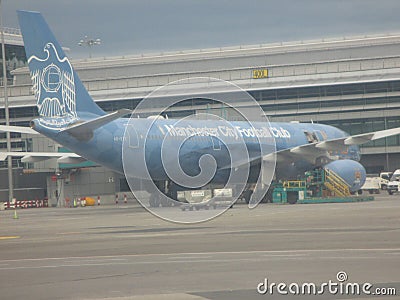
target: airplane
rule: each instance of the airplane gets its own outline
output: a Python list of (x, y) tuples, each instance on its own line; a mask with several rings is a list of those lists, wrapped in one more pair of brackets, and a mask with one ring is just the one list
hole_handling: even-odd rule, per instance
[[(215, 173), (206, 181), (192, 187), (201, 188), (208, 184), (229, 182), (230, 173), (243, 165), (248, 164), (248, 177), (244, 189), (250, 189), (251, 184), (259, 182), (262, 164), (271, 161), (277, 162), (275, 172), (269, 179), (287, 178), (319, 167), (332, 170), (347, 183), (351, 192), (357, 192), (365, 182), (366, 174), (365, 168), (359, 163), (360, 153), (358, 145), (378, 139), (400, 134), (400, 128), (396, 128), (350, 136), (345, 132), (332, 126), (311, 123), (257, 122), (236, 121), (227, 123), (221, 120), (167, 119), (160, 116), (151, 118), (123, 118), (132, 111), (123, 109), (107, 114), (91, 98), (42, 15), (38, 12), (18, 11), (18, 17), (23, 38), (38, 109), (39, 117), (31, 121), (30, 128), (0, 125), (1, 131), (41, 134), (53, 140), (73, 153), (1, 152), (0, 159), (10, 155), (23, 157), (22, 162), (33, 162), (56, 157), (60, 162), (75, 163), (86, 159), (97, 163), (121, 174), (151, 181), (166, 194), (174, 184), (176, 189), (182, 188), (182, 184), (175, 182), (163, 163), (163, 158), (174, 155), (167, 152), (163, 154), (163, 143), (172, 146), (178, 142), (182, 143), (177, 158), (184, 174), (195, 178), (202, 171), (200, 160), (208, 154), (214, 158)], [(230, 158), (230, 149), (238, 149), (238, 138), (243, 142), (247, 153), (243, 153), (243, 148), (235, 153), (235, 161)], [(163, 204), (160, 199), (155, 198), (150, 201), (150, 206), (158, 206)], [(141, 154), (144, 158), (144, 164), (133, 164)], [(129, 175), (126, 170), (127, 164), (132, 171)]]

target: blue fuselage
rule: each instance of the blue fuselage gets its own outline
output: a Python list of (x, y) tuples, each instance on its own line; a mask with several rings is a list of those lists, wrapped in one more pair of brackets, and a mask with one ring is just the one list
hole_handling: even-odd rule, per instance
[[(148, 170), (154, 180), (165, 180), (169, 178), (164, 171), (161, 159), (162, 143), (174, 141), (181, 145), (179, 149), (179, 160), (183, 170), (189, 175), (196, 175), (199, 171), (199, 158), (207, 153), (214, 157), (220, 170), (215, 178), (223, 180), (228, 165), (236, 164), (230, 160), (228, 148), (240, 143), (244, 143), (247, 149), (248, 159), (255, 160), (261, 156), (260, 146), (269, 153), (282, 151), (310, 143), (344, 137), (348, 135), (341, 130), (331, 126), (319, 124), (301, 123), (266, 123), (256, 122), (251, 125), (247, 122), (232, 122), (228, 126), (226, 122), (210, 120), (140, 119), (119, 119), (96, 129), (93, 133), (93, 137), (86, 141), (80, 141), (66, 133), (61, 132), (42, 127), (39, 122), (35, 120), (35, 130), (47, 136), (85, 158), (105, 166), (115, 171), (123, 174), (122, 149), (128, 147), (132, 154), (132, 159), (135, 159), (135, 151), (145, 151), (146, 162)], [(360, 160), (358, 146), (349, 146), (346, 151), (328, 152), (329, 160), (345, 159)], [(298, 165), (313, 166), (312, 162), (299, 159)], [(140, 178), (140, 170), (136, 173)]]

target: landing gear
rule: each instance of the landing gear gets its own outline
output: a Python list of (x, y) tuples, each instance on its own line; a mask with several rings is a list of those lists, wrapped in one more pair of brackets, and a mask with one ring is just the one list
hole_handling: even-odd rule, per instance
[(316, 165), (319, 166), (323, 166), (329, 163), (331, 160), (325, 156), (321, 156), (317, 158), (315, 162)]
[[(262, 197), (262, 199), (260, 203), (272, 203), (273, 190), (274, 189), (270, 188), (268, 190)], [(251, 197), (253, 194), (254, 193), (258, 193), (257, 190), (253, 191), (252, 190), (248, 190), (244, 192), (244, 198), (246, 203), (249, 204)], [(258, 200), (261, 196), (261, 195), (260, 194)], [(261, 192), (262, 191), (258, 192), (261, 193)]]
[(168, 198), (172, 198), (169, 194), (169, 189), (170, 183), (167, 181), (154, 181), (154, 183), (158, 189), (158, 190), (162, 192), (163, 194), (154, 193), (154, 192), (150, 195), (149, 204), (150, 207), (160, 207), (158, 206), (165, 207), (170, 207), (174, 205), (174, 201)]
[(265, 203), (272, 203), (273, 201), (273, 189), (270, 187), (266, 193), (264, 197), (262, 202)]
[(151, 207), (158, 207), (160, 206), (160, 202), (161, 202), (158, 195), (152, 194), (151, 195), (149, 201), (150, 208)]
[(251, 197), (251, 196), (253, 193), (253, 191), (251, 190), (247, 190), (243, 192), (243, 196), (246, 203), (247, 204), (249, 204)]
[(298, 199), (298, 192), (287, 192), (287, 202), (290, 204), (296, 204)]
[(159, 202), (161, 202), (161, 206), (164, 207), (172, 207), (174, 203), (173, 204), (172, 200), (167, 199), (166, 197), (162, 197), (161, 201)]
[(159, 207), (161, 204), (161, 207), (171, 207), (175, 204), (173, 200), (168, 199), (167, 196), (155, 194), (153, 194), (150, 196), (149, 203), (150, 207)]

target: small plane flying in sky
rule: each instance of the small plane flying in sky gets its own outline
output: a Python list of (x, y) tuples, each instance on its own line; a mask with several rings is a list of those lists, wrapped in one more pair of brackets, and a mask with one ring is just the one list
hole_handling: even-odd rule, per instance
[[(272, 123), (255, 122), (250, 124), (243, 121), (230, 122), (229, 126), (221, 120), (166, 119), (161, 117), (128, 119), (122, 117), (131, 114), (130, 110), (124, 109), (107, 114), (96, 104), (88, 93), (41, 14), (37, 12), (18, 11), (18, 15), (38, 109), (39, 117), (31, 121), (31, 128), (11, 126), (0, 126), (0, 130), (43, 135), (53, 140), (74, 153), (45, 153), (21, 152), (1, 153), (3, 158), (9, 155), (23, 157), (22, 162), (33, 162), (57, 157), (60, 163), (75, 163), (86, 159), (97, 163), (122, 174), (127, 174), (123, 160), (124, 154), (124, 141), (132, 152), (131, 161), (136, 161), (135, 150), (144, 150), (145, 170), (133, 167), (134, 171), (129, 176), (145, 179), (151, 178), (162, 190), (174, 183), (163, 162), (162, 144), (166, 142), (182, 142), (178, 155), (178, 160), (183, 172), (195, 178), (201, 171), (200, 161), (204, 155), (211, 155), (215, 161), (215, 172), (207, 183), (227, 183), (230, 172), (245, 163), (250, 164), (250, 170), (246, 184), (255, 182), (260, 170), (261, 162), (266, 161), (272, 157), (278, 163), (274, 178), (288, 177), (290, 173), (297, 174), (318, 167), (331, 169), (345, 180), (352, 192), (358, 191), (365, 181), (366, 173), (364, 167), (359, 163), (360, 155), (358, 145), (374, 140), (394, 135), (400, 134), (400, 128), (390, 129), (351, 136), (337, 128), (321, 124), (303, 123)], [(230, 159), (229, 148), (236, 147), (238, 139), (242, 140), (247, 151), (242, 159)], [(265, 148), (268, 152), (263, 152), (260, 148)]]

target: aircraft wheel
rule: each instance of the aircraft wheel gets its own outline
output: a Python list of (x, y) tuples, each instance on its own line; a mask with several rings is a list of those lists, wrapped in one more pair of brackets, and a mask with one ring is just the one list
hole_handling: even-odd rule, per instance
[(328, 164), (330, 161), (327, 157), (323, 156), (321, 156), (317, 158), (316, 161), (316, 165), (321, 166)]
[(271, 187), (266, 193), (262, 201), (264, 203), (272, 203), (273, 201), (273, 193)]
[(298, 197), (297, 192), (288, 192), (287, 195), (287, 202), (290, 204), (296, 204), (298, 199), (296, 198)]
[(162, 207), (171, 207), (173, 204), (170, 200), (166, 199), (163, 198), (160, 202)]
[(253, 192), (252, 190), (247, 190), (243, 193), (244, 195), (244, 197), (246, 204), (249, 204), (251, 196)]
[(160, 198), (159, 200), (158, 196), (154, 195), (151, 195), (149, 201), (150, 208), (151, 207), (159, 207), (160, 205)]

